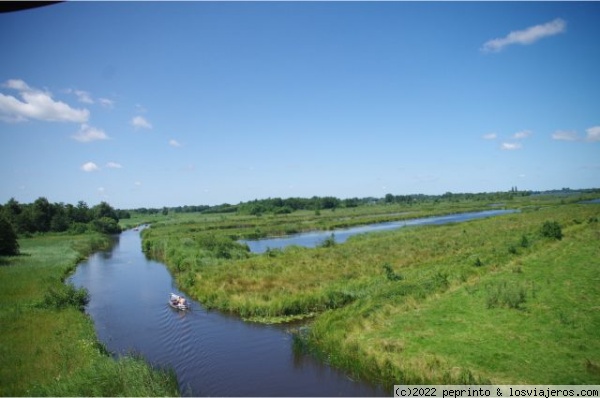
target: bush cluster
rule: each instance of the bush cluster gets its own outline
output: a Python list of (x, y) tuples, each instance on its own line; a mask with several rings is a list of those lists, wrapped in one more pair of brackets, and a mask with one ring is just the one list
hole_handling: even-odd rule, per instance
[(43, 308), (48, 308), (63, 309), (69, 307), (74, 307), (78, 309), (83, 310), (85, 306), (89, 301), (89, 292), (84, 288), (78, 289), (71, 283), (67, 284), (61, 285), (58, 287), (53, 287), (49, 289), (39, 306)]
[(556, 239), (561, 240), (563, 236), (562, 229), (559, 223), (555, 221), (547, 221), (542, 225), (540, 233), (543, 237)]

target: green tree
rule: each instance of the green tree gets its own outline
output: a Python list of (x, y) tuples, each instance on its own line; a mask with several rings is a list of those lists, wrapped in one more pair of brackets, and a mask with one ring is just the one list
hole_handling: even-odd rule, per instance
[(102, 217), (92, 221), (93, 228), (97, 231), (101, 233), (112, 234), (121, 232), (121, 229), (118, 224), (115, 220), (109, 217)]
[(63, 207), (61, 209), (56, 212), (53, 216), (51, 220), (50, 227), (51, 230), (57, 232), (62, 232), (67, 230), (70, 226), (70, 221)]
[(72, 219), (76, 222), (81, 223), (87, 223), (91, 221), (91, 217), (90, 210), (87, 204), (83, 201), (79, 201), (73, 211)]
[(53, 207), (45, 197), (39, 197), (33, 204), (32, 212), (33, 220), (36, 231), (43, 232), (47, 232), (50, 230), (51, 222), (53, 215)]
[(324, 209), (334, 209), (338, 207), (339, 207), (341, 200), (335, 197), (324, 197), (322, 198), (321, 199), (321, 208)]
[(14, 230), (13, 225), (9, 222), (3, 217), (0, 217), (0, 255), (15, 255), (19, 254), (19, 246), (17, 238), (17, 235)]
[(119, 221), (116, 210), (104, 201), (97, 205), (92, 208), (92, 212), (94, 216), (94, 219), (98, 220), (106, 217), (112, 219), (117, 222)]

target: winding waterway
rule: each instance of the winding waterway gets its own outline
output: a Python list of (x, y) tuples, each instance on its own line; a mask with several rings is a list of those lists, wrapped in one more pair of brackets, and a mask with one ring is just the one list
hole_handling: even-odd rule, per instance
[(112, 250), (95, 254), (78, 266), (71, 280), (76, 286), (88, 288), (91, 298), (86, 310), (94, 321), (99, 340), (115, 355), (137, 353), (156, 366), (174, 368), (183, 395), (194, 396), (379, 396), (388, 395), (382, 388), (362, 382), (352, 380), (343, 373), (332, 368), (310, 356), (293, 350), (292, 337), (285, 326), (270, 326), (243, 322), (239, 318), (204, 309), (199, 303), (192, 301), (192, 311), (180, 312), (171, 308), (167, 303), (170, 292), (179, 293), (169, 272), (163, 264), (147, 259), (142, 252), (139, 232), (129, 230), (119, 234)]
[(263, 253), (270, 249), (282, 249), (288, 246), (293, 245), (314, 248), (333, 235), (334, 239), (336, 243), (343, 243), (352, 236), (364, 233), (397, 229), (407, 226), (430, 225), (435, 225), (446, 224), (456, 222), (461, 222), (516, 212), (517, 210), (499, 210), (493, 210), (461, 213), (442, 216), (437, 216), (420, 218), (389, 222), (385, 222), (329, 231), (317, 231), (295, 234), (282, 237), (268, 238), (256, 240), (242, 240), (239, 242), (246, 243), (249, 247), (251, 252), (256, 253)]
[[(141, 239), (138, 231), (128, 230), (116, 237), (112, 250), (97, 253), (78, 266), (75, 274), (69, 279), (78, 287), (85, 287), (92, 297), (86, 309), (94, 321), (97, 334), (101, 342), (116, 356), (131, 353), (141, 354), (147, 361), (157, 366), (174, 368), (183, 395), (195, 396), (381, 396), (389, 394), (383, 388), (361, 381), (357, 381), (306, 354), (293, 349), (293, 338), (286, 326), (271, 326), (244, 322), (238, 318), (216, 311), (208, 311), (200, 304), (191, 300), (192, 311), (181, 312), (170, 307), (167, 302), (170, 292), (181, 294), (175, 286), (171, 275), (163, 264), (147, 259), (141, 251)], [(305, 233), (283, 238), (246, 241), (253, 252), (263, 252), (269, 248), (281, 248), (292, 244), (313, 247), (334, 233), (336, 241), (341, 243), (354, 234), (393, 229), (411, 225), (441, 224), (464, 221), (514, 212), (513, 210), (493, 210), (488, 211), (376, 224), (334, 231)]]

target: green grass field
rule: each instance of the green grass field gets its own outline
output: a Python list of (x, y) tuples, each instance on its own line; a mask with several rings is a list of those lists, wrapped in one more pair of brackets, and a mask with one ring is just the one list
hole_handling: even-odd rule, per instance
[[(497, 256), (486, 258), (485, 272), (468, 272), (457, 257), (439, 260), (448, 275), (449, 285), (425, 298), (404, 294), (401, 281), (382, 288), (364, 300), (359, 300), (340, 310), (327, 312), (315, 320), (310, 331), (304, 338), (309, 346), (335, 364), (388, 385), (392, 382), (458, 384), (474, 381), (489, 384), (598, 384), (600, 380), (600, 229), (597, 222), (585, 222), (567, 227), (562, 241), (541, 241), (517, 254), (502, 255), (502, 244), (495, 247)], [(440, 228), (450, 239), (462, 226)], [(488, 222), (474, 222), (465, 229), (469, 234), (475, 225)], [(574, 213), (562, 212), (563, 217)], [(497, 227), (501, 220), (494, 220)], [(411, 279), (407, 271), (406, 280)]]
[(0, 396), (129, 396), (178, 395), (176, 379), (171, 373), (152, 370), (141, 358), (126, 358), (115, 362), (97, 341), (92, 321), (80, 310), (77, 291), (63, 283), (65, 277), (73, 270), (77, 263), (91, 252), (110, 245), (110, 239), (100, 235), (46, 235), (20, 240), (21, 255), (13, 257), (0, 257)]
[[(143, 245), (147, 253), (166, 262), (182, 288), (208, 306), (236, 313), (251, 321), (274, 322), (303, 318), (308, 319), (308, 328), (300, 328), (296, 346), (313, 352), (325, 361), (359, 376), (390, 386), (398, 383), (583, 384), (600, 384), (600, 245), (600, 206), (579, 204), (558, 197), (534, 197), (515, 201), (514, 207), (522, 209), (520, 213), (450, 225), (407, 228), (393, 231), (355, 236), (343, 244), (311, 249), (292, 247), (259, 255), (249, 254), (231, 239), (250, 234), (257, 228), (270, 234), (290, 225), (290, 215), (254, 218), (231, 215), (208, 219), (187, 215), (185, 220), (174, 217), (145, 231)], [(365, 209), (327, 212), (327, 217), (305, 214), (294, 215), (294, 224), (328, 229), (341, 223), (355, 224), (404, 216), (407, 211), (420, 216), (472, 210), (481, 203), (460, 203), (428, 208), (374, 207), (370, 216)], [(543, 236), (541, 227), (549, 221), (559, 223), (564, 237), (560, 240)]]

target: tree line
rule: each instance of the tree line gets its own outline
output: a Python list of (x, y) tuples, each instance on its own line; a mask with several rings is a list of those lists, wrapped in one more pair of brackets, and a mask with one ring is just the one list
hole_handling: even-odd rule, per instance
[(129, 212), (115, 209), (105, 202), (103, 202), (90, 208), (84, 201), (79, 201), (76, 205), (60, 203), (51, 203), (44, 197), (40, 197), (32, 203), (20, 203), (12, 197), (4, 205), (0, 205), (0, 217), (10, 223), (17, 234), (24, 235), (36, 233), (55, 232), (64, 232), (83, 233), (89, 231), (96, 231), (104, 233), (117, 233), (121, 231), (118, 222), (120, 218), (130, 218)]
[(130, 211), (142, 214), (148, 214), (189, 213), (196, 212), (217, 214), (222, 213), (234, 213), (246, 215), (279, 214), (288, 214), (298, 210), (307, 210), (316, 211), (341, 208), (350, 208), (368, 205), (385, 204), (392, 204), (415, 205), (426, 203), (455, 202), (468, 200), (485, 201), (501, 201), (510, 200), (515, 197), (532, 195), (532, 191), (518, 191), (514, 186), (509, 192), (464, 193), (454, 193), (448, 192), (442, 195), (413, 194), (409, 195), (394, 195), (390, 193), (381, 198), (371, 197), (358, 198), (358, 197), (342, 199), (331, 196), (304, 198), (298, 197), (257, 199), (237, 204), (225, 203), (213, 206), (201, 205), (155, 208), (143, 208), (133, 209)]

